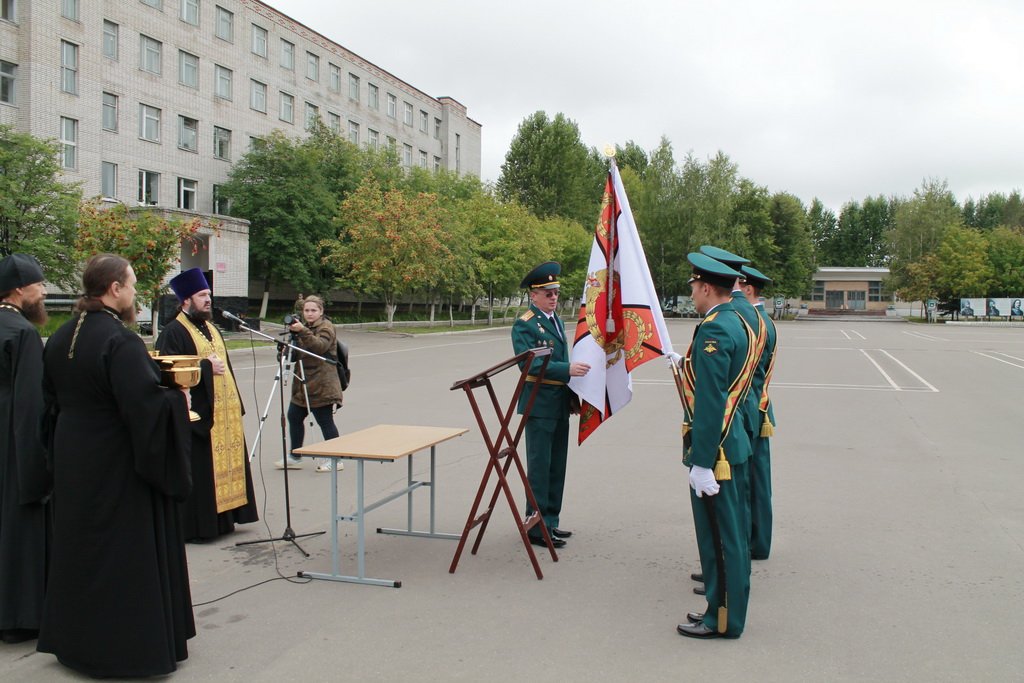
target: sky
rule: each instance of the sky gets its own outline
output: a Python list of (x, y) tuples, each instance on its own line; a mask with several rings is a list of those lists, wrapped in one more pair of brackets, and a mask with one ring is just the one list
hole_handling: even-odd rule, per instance
[(482, 180), (496, 181), (518, 125), (533, 112), (561, 113), (577, 123), (584, 145), (599, 148), (632, 140), (649, 152), (666, 136), (680, 165), (689, 153), (702, 162), (722, 151), (737, 165), (739, 174), (774, 192), (791, 192), (807, 204), (816, 197), (837, 213), (845, 203), (879, 195), (911, 196), (927, 179), (945, 181), (958, 200), (1024, 188), (1024, 39), (1024, 3), (1017, 0), (929, 1), (665, 0), (360, 0), (265, 0), (268, 4), (433, 97), (451, 96), (467, 107), (469, 117), (482, 125)]

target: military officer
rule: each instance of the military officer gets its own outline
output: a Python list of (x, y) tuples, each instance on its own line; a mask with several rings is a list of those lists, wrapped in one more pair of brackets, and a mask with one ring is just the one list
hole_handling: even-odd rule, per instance
[(764, 287), (773, 281), (752, 266), (744, 265), (741, 270), (745, 277), (743, 289), (747, 299), (753, 305), (764, 322), (766, 333), (766, 342), (755, 372), (750, 393), (757, 399), (760, 418), (760, 426), (752, 442), (752, 454), (749, 468), (750, 480), (750, 519), (751, 527), (750, 548), (752, 560), (766, 560), (770, 553), (772, 530), (771, 475), (769, 438), (774, 434), (775, 417), (768, 393), (768, 389), (776, 358), (777, 333), (775, 325), (766, 311), (761, 294)]
[(683, 362), (685, 415), (684, 438), (684, 462), (690, 469), (691, 504), (707, 601), (706, 610), (687, 614), (687, 622), (676, 626), (681, 635), (694, 638), (739, 637), (744, 628), (750, 584), (750, 559), (746, 516), (747, 464), (751, 450), (750, 439), (744, 428), (741, 401), (751, 382), (755, 361), (753, 332), (740, 316), (730, 296), (739, 272), (702, 253), (690, 253), (692, 299), (702, 318)]
[[(560, 288), (560, 265), (555, 262), (544, 262), (526, 274), (520, 286), (528, 291), (531, 305), (514, 323), (511, 334), (514, 351), (517, 355), (532, 348), (547, 347), (552, 349), (548, 365), (535, 399), (525, 427), (528, 479), (538, 507), (556, 548), (564, 547), (572, 532), (559, 527), (567, 458), (570, 406), (575, 396), (566, 383), (571, 376), (584, 376), (591, 369), (587, 363), (569, 362), (568, 341), (563, 323), (555, 312)], [(523, 414), (543, 359), (539, 358), (534, 363), (518, 404), (518, 413)], [(535, 526), (530, 531), (530, 541), (535, 545), (545, 545), (541, 530)], [(535, 512), (527, 502), (527, 516)]]

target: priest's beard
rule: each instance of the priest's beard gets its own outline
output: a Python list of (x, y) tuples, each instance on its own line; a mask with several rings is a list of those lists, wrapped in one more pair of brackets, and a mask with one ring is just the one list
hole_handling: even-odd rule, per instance
[(25, 318), (31, 322), (40, 326), (45, 325), (48, 320), (48, 314), (44, 304), (44, 299), (40, 299), (33, 303), (23, 303), (22, 312)]
[(125, 324), (130, 325), (136, 323), (136, 309), (134, 303), (133, 303), (117, 311), (119, 317)]
[(204, 321), (208, 321), (212, 320), (212, 312), (196, 309), (192, 309), (187, 312), (189, 317), (195, 320)]

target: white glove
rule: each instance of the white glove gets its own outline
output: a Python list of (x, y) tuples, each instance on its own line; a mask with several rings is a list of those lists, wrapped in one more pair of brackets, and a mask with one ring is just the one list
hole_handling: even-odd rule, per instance
[(673, 365), (678, 366), (683, 357), (679, 354), (672, 351), (668, 351), (665, 355), (669, 367), (672, 367)]
[(691, 466), (689, 476), (689, 481), (691, 488), (693, 488), (698, 498), (704, 495), (712, 496), (718, 493), (720, 488), (714, 477), (713, 470), (711, 469), (698, 466)]

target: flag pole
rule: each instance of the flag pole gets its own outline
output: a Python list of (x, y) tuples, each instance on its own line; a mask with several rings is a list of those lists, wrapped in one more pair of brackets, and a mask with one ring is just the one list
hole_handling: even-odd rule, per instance
[[(606, 330), (610, 337), (615, 333), (614, 309), (615, 267), (617, 212), (613, 209), (609, 227), (608, 279), (608, 291), (606, 319)], [(616, 149), (611, 145), (606, 145), (604, 152), (610, 163), (609, 173), (611, 174), (613, 168), (617, 168), (615, 160)], [(613, 183), (613, 197), (615, 196)], [(617, 210), (617, 201), (615, 208)]]

